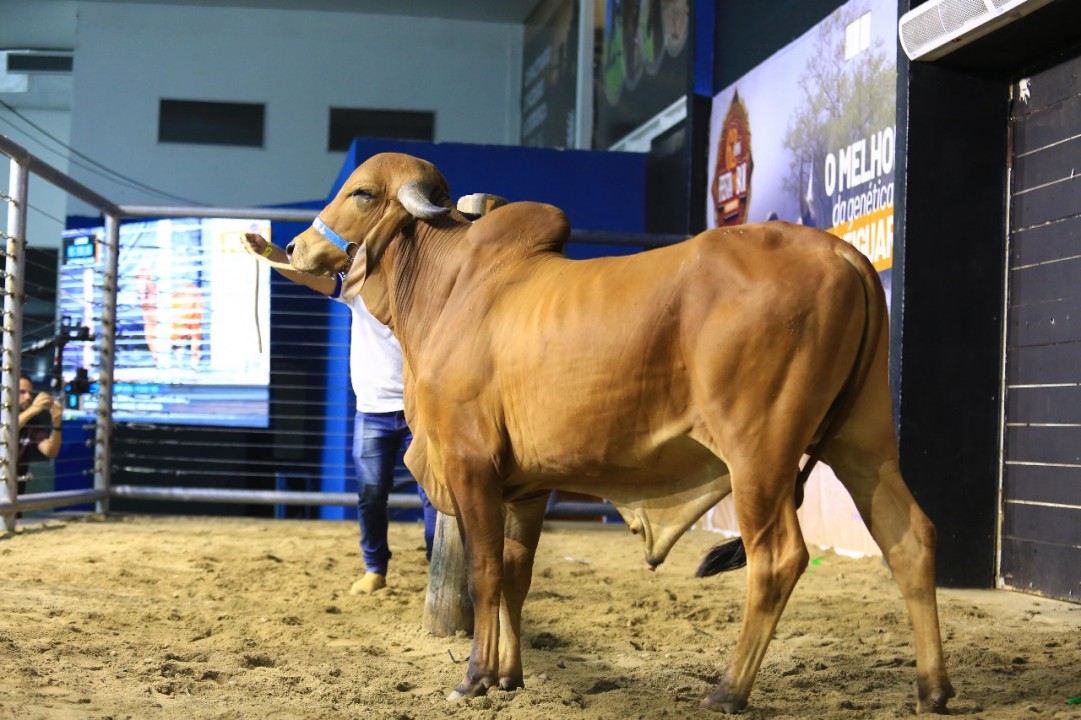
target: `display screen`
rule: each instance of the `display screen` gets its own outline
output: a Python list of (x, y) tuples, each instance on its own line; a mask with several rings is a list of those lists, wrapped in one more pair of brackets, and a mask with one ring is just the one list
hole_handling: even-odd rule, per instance
[[(119, 241), (113, 400), (114, 421), (127, 422), (254, 427), (267, 427), (269, 416), (269, 267), (246, 255), (241, 243), (244, 232), (257, 232), (270, 240), (269, 220), (213, 219), (164, 219), (121, 224)], [(105, 252), (103, 227), (65, 231), (62, 247), (58, 304), (62, 331), (72, 338), (64, 345), (62, 369), (65, 380), (87, 377), (90, 389), (75, 386), (68, 398), (66, 417), (81, 418), (97, 415), (103, 325)]]

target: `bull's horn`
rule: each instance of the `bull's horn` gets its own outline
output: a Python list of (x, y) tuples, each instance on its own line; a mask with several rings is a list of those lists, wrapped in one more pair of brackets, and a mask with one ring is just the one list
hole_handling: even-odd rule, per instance
[(417, 181), (403, 186), (398, 190), (398, 198), (404, 208), (415, 217), (426, 220), (430, 220), (447, 213), (450, 209), (433, 204), (428, 197), (430, 190), (424, 183)]

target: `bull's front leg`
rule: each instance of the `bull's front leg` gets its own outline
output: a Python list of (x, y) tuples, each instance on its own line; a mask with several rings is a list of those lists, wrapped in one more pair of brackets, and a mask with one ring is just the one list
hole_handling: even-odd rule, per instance
[(474, 611), (474, 637), (465, 679), (449, 696), (449, 700), (485, 695), (489, 688), (497, 684), (499, 675), (499, 614), (503, 583), (504, 524), (501, 488), (497, 477), (481, 476), (475, 473), (464, 473), (466, 481), (452, 488), (458, 511), (458, 521), (465, 551), (468, 577), (468, 588)]
[(546, 510), (549, 494), (546, 493), (538, 498), (506, 505), (504, 552), (504, 572), (503, 599), (500, 618), (499, 657), (499, 687), (504, 690), (512, 690), (524, 687), (524, 674), (521, 653), (521, 620), (522, 608), (530, 587), (533, 564)]

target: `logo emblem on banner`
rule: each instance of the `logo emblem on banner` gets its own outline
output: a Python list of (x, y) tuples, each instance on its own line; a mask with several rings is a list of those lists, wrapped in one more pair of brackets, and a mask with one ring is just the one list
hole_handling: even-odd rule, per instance
[(750, 193), (753, 164), (751, 152), (749, 119), (746, 107), (737, 91), (734, 95), (721, 128), (716, 166), (712, 182), (712, 193), (717, 227), (736, 225), (746, 222)]

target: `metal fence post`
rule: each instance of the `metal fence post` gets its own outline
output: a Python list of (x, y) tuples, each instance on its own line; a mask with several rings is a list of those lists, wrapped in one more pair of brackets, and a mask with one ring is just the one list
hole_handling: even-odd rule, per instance
[(95, 439), (94, 488), (106, 494), (96, 503), (98, 513), (107, 513), (109, 509), (109, 493), (111, 486), (111, 444), (113, 428), (113, 391), (115, 356), (118, 283), (119, 234), (120, 221), (118, 215), (105, 214), (105, 264), (103, 282), (103, 302), (100, 337), (99, 398)]
[[(11, 209), (8, 214), (4, 285), (3, 322), (2, 397), (0, 404), (0, 429), (4, 446), (3, 481), (0, 491), (0, 502), (14, 502), (17, 490), (18, 428), (18, 391), (21, 368), (21, 356), (25, 255), (25, 238), (29, 176), (28, 167), (12, 157), (9, 188)], [(0, 527), (5, 533), (14, 531), (16, 513), (10, 512), (0, 515)]]

